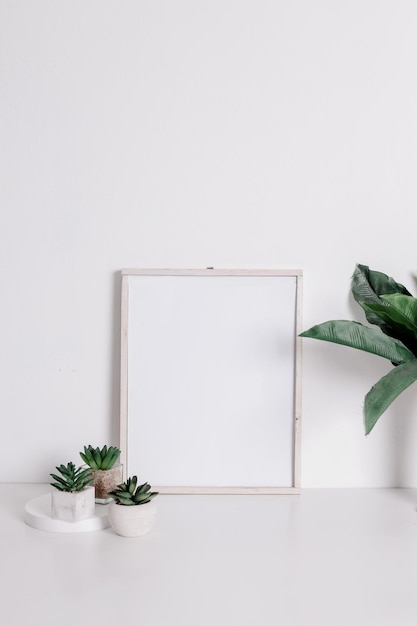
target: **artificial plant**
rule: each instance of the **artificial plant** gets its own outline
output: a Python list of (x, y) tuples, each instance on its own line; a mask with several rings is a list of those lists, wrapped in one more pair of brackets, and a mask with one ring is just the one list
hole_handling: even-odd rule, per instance
[(68, 492), (78, 492), (91, 485), (93, 481), (93, 475), (90, 468), (76, 467), (74, 463), (70, 461), (66, 466), (63, 464), (56, 466), (56, 468), (60, 475), (52, 473), (50, 475), (54, 480), (54, 482), (49, 483), (58, 490)]
[(376, 383), (365, 396), (364, 407), (364, 417), (365, 435), (369, 434), (380, 417), (398, 396), (417, 379), (417, 300), (404, 286), (385, 274), (371, 269), (366, 265), (357, 264), (351, 280), (351, 291), (355, 300), (364, 311), (367, 321), (374, 326), (368, 326), (359, 322), (343, 320), (332, 320), (316, 325), (300, 334), (300, 336), (323, 340), (354, 348), (383, 357), (392, 363), (393, 368)]
[(130, 506), (135, 505), (141, 505), (145, 504), (158, 495), (158, 492), (151, 492), (151, 486), (146, 482), (138, 486), (137, 484), (138, 480), (136, 475), (128, 478), (125, 482), (120, 484), (114, 490), (110, 491), (108, 495), (113, 498), (117, 504)]
[(94, 470), (106, 470), (111, 469), (119, 458), (121, 450), (114, 446), (107, 447), (105, 444), (100, 450), (99, 446), (94, 448), (90, 443), (88, 446), (84, 446), (84, 452), (79, 453), (83, 461)]

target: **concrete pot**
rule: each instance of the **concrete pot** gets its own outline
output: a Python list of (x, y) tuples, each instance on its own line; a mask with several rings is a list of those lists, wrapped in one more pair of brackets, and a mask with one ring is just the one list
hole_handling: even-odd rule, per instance
[(93, 486), (89, 486), (81, 491), (75, 492), (66, 492), (53, 488), (51, 495), (51, 517), (58, 520), (72, 522), (77, 522), (92, 517), (95, 512), (95, 491)]
[(155, 520), (157, 507), (155, 502), (152, 499), (150, 502), (140, 505), (121, 505), (113, 501), (109, 504), (108, 513), (108, 518), (113, 529), (118, 535), (125, 537), (137, 537), (147, 534), (153, 527)]

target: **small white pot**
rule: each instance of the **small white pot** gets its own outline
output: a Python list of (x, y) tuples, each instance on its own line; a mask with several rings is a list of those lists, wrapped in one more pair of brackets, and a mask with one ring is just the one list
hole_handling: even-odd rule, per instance
[(150, 502), (140, 505), (121, 505), (113, 501), (108, 505), (108, 518), (113, 529), (118, 535), (126, 537), (136, 537), (144, 535), (152, 529), (155, 521), (157, 507), (155, 502), (152, 499)]
[(93, 486), (89, 486), (81, 491), (75, 492), (66, 492), (53, 488), (51, 495), (51, 517), (62, 521), (77, 522), (92, 517), (95, 512), (95, 490)]

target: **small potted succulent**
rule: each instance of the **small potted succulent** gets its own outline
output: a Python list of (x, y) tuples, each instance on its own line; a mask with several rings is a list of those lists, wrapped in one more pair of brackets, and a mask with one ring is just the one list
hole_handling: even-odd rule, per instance
[(53, 473), (49, 474), (55, 481), (50, 483), (53, 488), (51, 495), (51, 518), (63, 521), (72, 522), (76, 522), (93, 517), (95, 510), (95, 504), (94, 487), (92, 486), (93, 478), (90, 468), (76, 467), (74, 463), (70, 461), (66, 465), (62, 464), (55, 467), (60, 475)]
[(148, 533), (152, 528), (155, 520), (156, 512), (156, 504), (153, 500), (159, 493), (151, 491), (151, 486), (146, 482), (138, 486), (138, 481), (137, 476), (131, 476), (108, 494), (113, 500), (109, 506), (108, 517), (113, 530), (119, 535), (126, 537), (137, 537)]
[(102, 449), (89, 445), (84, 447), (84, 451), (79, 453), (82, 459), (92, 471), (93, 477), (93, 483), (95, 490), (95, 498), (97, 503), (104, 504), (111, 502), (111, 498), (108, 497), (108, 492), (115, 488), (122, 481), (123, 475), (123, 466), (118, 462), (121, 452), (117, 447), (104, 445)]

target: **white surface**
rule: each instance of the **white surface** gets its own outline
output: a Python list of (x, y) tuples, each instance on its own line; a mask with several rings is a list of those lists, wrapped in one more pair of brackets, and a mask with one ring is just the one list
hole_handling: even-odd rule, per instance
[(127, 447), (127, 475), (140, 474), (156, 487), (288, 487), (294, 486), (295, 382), (297, 275), (253, 275), (248, 271), (238, 276), (218, 275), (210, 271), (203, 275), (178, 276), (138, 275), (133, 271), (125, 277), (128, 282), (127, 349), (124, 358), (127, 368), (127, 415), (121, 431), (127, 433), (127, 442), (121, 441), (122, 452)]
[(122, 623), (128, 626), (168, 626), (327, 626), (415, 626), (417, 611), (417, 490), (303, 490), (299, 496), (247, 496), (159, 495), (156, 524), (148, 536), (132, 539), (119, 537), (110, 529), (90, 533), (72, 534), (41, 533), (26, 525), (23, 520), (25, 502), (46, 488), (40, 485), (0, 485), (0, 550), (3, 574), (1, 591), (3, 621), (10, 625), (30, 623), (34, 626), (71, 626), (80, 620), (80, 605), (84, 622)]
[[(351, 319), (354, 308), (348, 296), (350, 277), (357, 261), (389, 273), (414, 291), (417, 178), (417, 2), (413, 0), (193, 0), (0, 0), (0, 265), (1, 401), (0, 440), (5, 444), (0, 457), (0, 480), (48, 482), (50, 470), (62, 460), (75, 459), (84, 443), (117, 443), (119, 366), (119, 312), (117, 271), (123, 267), (301, 267), (304, 271), (304, 327), (332, 318)], [(363, 435), (361, 412), (364, 396), (384, 367), (375, 357), (307, 339), (303, 344), (303, 486), (417, 486), (417, 386), (412, 386), (367, 440)]]
[(25, 513), (24, 518), (26, 523), (30, 526), (39, 530), (48, 532), (71, 533), (88, 532), (102, 529), (109, 526), (109, 521), (107, 515), (107, 506), (96, 504), (94, 514), (87, 519), (73, 522), (55, 519), (51, 517), (51, 494), (47, 493), (28, 500), (24, 508)]

